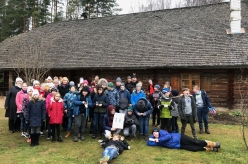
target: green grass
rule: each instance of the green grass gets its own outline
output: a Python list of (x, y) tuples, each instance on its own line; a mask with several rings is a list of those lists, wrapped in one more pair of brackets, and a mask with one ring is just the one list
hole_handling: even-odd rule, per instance
[[(212, 152), (193, 152), (182, 150), (170, 149), (158, 147), (150, 147), (146, 146), (146, 142), (142, 140), (136, 140), (133, 143), (129, 142), (131, 146), (131, 150), (124, 151), (119, 157), (112, 162), (114, 164), (139, 164), (143, 163), (150, 164), (165, 164), (169, 163), (178, 164), (196, 164), (200, 163), (205, 164), (230, 164), (248, 163), (248, 152), (245, 148), (241, 135), (239, 126), (233, 125), (210, 124), (210, 135), (204, 134), (198, 134), (199, 139), (204, 139), (221, 142), (221, 148), (218, 153)], [(11, 134), (8, 132), (7, 119), (3, 117), (5, 112), (2, 108), (0, 111), (1, 118), (0, 119), (0, 155), (1, 163), (15, 164), (19, 163), (76, 163), (97, 164), (103, 151), (96, 139), (91, 139), (87, 132), (86, 136), (86, 140), (75, 143), (73, 141), (73, 136), (71, 136), (67, 139), (64, 138), (64, 143), (53, 143), (45, 137), (41, 137), (39, 146), (34, 147), (30, 147), (25, 138), (20, 137), (20, 133)], [(189, 125), (186, 131), (189, 136), (191, 136), (191, 131)]]

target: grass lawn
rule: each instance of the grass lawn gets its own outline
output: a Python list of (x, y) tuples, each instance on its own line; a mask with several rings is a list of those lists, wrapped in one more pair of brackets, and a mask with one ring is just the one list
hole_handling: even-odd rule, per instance
[[(112, 162), (114, 164), (141, 164), (145, 163), (150, 164), (164, 164), (166, 163), (181, 164), (185, 163), (190, 164), (206, 163), (207, 164), (216, 164), (221, 163), (226, 164), (228, 163), (233, 164), (248, 163), (248, 152), (245, 148), (241, 135), (239, 126), (233, 125), (210, 124), (210, 135), (204, 134), (198, 135), (199, 139), (206, 139), (214, 141), (221, 141), (221, 148), (218, 153), (212, 152), (194, 152), (156, 147), (150, 147), (146, 146), (146, 142), (143, 140), (136, 140), (132, 144), (130, 141), (131, 150), (124, 151), (119, 157)], [(103, 151), (96, 139), (91, 139), (87, 132), (85, 141), (80, 141), (77, 143), (73, 143), (73, 136), (71, 136), (67, 139), (63, 138), (65, 142), (61, 143), (53, 143), (45, 137), (41, 137), (40, 142), (40, 146), (30, 147), (25, 138), (20, 137), (20, 133), (11, 134), (8, 132), (7, 119), (3, 117), (5, 110), (1, 109), (0, 112), (0, 155), (1, 163), (6, 163), (10, 164), (15, 163), (76, 163), (97, 164)], [(187, 126), (187, 134), (191, 136), (191, 131), (189, 126)], [(63, 131), (63, 136), (65, 135)]]

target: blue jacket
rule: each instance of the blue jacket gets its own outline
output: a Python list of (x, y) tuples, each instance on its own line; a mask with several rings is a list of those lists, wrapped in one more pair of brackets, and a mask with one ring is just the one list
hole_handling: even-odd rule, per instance
[(114, 106), (119, 106), (119, 93), (115, 88), (112, 90), (106, 90), (105, 93), (107, 96), (109, 100), (109, 104), (113, 105)]
[(145, 108), (143, 109), (138, 109), (136, 103), (134, 107), (135, 108), (133, 108), (136, 115), (138, 115), (138, 113), (145, 113), (146, 115), (147, 116), (151, 114), (153, 110), (153, 108), (150, 102), (145, 98), (141, 98), (138, 100), (144, 100), (145, 102)]
[(26, 120), (29, 121), (29, 126), (31, 127), (35, 127), (42, 126), (42, 121), (46, 119), (46, 110), (44, 101), (40, 100), (39, 100), (34, 103), (34, 101), (32, 100), (30, 101), (29, 101), (27, 105), (26, 116)]
[[(208, 96), (205, 91), (201, 90), (201, 95), (203, 102), (204, 108), (204, 112), (207, 113), (209, 112), (209, 108), (212, 108), (212, 103), (211, 105), (210, 100)], [(196, 103), (196, 94), (194, 92), (193, 96)]]
[(164, 130), (160, 130), (159, 133), (159, 139), (158, 137), (159, 142), (152, 141), (152, 139), (156, 139), (155, 138), (152, 134), (149, 138), (147, 142), (147, 145), (150, 146), (160, 146), (168, 148), (177, 149), (181, 148), (180, 147), (180, 144), (181, 134), (177, 133), (168, 133), (168, 132)]
[(71, 110), (75, 109), (74, 108), (74, 106), (73, 102), (75, 97), (77, 96), (78, 92), (75, 92), (73, 93), (69, 91), (70, 92), (66, 93), (63, 99), (64, 103), (64, 109)]
[[(85, 105), (81, 102), (83, 101), (80, 101), (81, 94), (76, 96), (75, 97), (73, 101), (74, 107), (73, 113), (75, 116), (79, 115), (79, 110), (80, 106)], [(90, 95), (86, 96), (86, 101), (88, 105), (88, 107), (86, 109), (86, 118), (89, 114), (89, 108), (92, 107), (92, 101), (90, 96), (88, 96)]]
[(146, 96), (144, 92), (144, 91), (141, 90), (138, 94), (137, 91), (134, 91), (131, 96), (131, 102), (133, 106), (135, 105), (140, 98), (146, 98)]

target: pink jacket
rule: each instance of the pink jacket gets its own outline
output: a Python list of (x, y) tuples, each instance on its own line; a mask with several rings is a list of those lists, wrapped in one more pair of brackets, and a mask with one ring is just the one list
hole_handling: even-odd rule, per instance
[(17, 113), (22, 113), (23, 112), (22, 109), (22, 103), (24, 98), (30, 99), (29, 98), (29, 97), (27, 93), (24, 93), (22, 90), (18, 92), (16, 96), (16, 100), (15, 100), (17, 108)]
[(51, 98), (53, 98), (53, 94), (51, 93), (49, 93), (46, 98), (46, 110), (48, 110), (49, 106), (51, 103)]

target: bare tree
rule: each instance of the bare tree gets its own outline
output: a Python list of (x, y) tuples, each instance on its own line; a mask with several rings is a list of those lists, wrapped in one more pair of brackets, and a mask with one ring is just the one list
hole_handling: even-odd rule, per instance
[(185, 7), (192, 6), (197, 6), (209, 4), (213, 4), (222, 2), (225, 0), (185, 0), (184, 5)]

